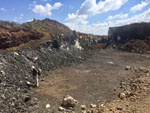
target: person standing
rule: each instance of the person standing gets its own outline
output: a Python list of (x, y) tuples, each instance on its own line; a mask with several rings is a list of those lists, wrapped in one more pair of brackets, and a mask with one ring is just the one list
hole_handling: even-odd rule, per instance
[(33, 65), (32, 68), (32, 73), (33, 79), (35, 82), (35, 86), (38, 87), (39, 85), (39, 77), (41, 74), (41, 69), (39, 69), (37, 70)]

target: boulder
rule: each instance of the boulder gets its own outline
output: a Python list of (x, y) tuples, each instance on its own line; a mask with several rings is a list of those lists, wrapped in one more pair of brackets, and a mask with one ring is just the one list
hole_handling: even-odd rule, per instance
[(122, 111), (124, 109), (120, 106), (116, 106), (118, 107), (115, 109)]
[(31, 100), (31, 97), (30, 96), (26, 96), (24, 99), (24, 102), (27, 102)]
[(90, 106), (91, 108), (95, 108), (98, 107), (94, 104), (91, 104)]
[(86, 105), (81, 105), (81, 109), (84, 110), (86, 109)]
[(74, 98), (69, 95), (68, 95), (64, 97), (62, 105), (64, 108), (68, 108), (73, 107), (71, 108), (75, 107), (76, 104), (78, 104), (78, 101), (74, 99)]
[(131, 67), (129, 66), (125, 66), (125, 70), (131, 70)]
[(58, 109), (60, 111), (65, 111), (65, 107), (64, 109), (61, 105)]
[(49, 108), (50, 108), (50, 104), (48, 104), (44, 107)]
[(126, 94), (124, 93), (119, 93), (118, 97), (121, 99), (122, 99), (126, 98)]

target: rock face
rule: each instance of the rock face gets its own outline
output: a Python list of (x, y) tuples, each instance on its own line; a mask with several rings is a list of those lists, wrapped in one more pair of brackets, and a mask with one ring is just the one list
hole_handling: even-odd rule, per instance
[(110, 27), (109, 30), (109, 34), (108, 32), (109, 38), (109, 44), (112, 45), (113, 45), (120, 49), (132, 52), (137, 52), (141, 53), (145, 52), (150, 51), (150, 23), (134, 23), (136, 24), (132, 24), (119, 27)]

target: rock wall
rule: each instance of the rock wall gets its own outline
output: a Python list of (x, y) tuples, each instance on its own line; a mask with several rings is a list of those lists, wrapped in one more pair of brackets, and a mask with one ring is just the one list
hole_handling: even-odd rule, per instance
[(132, 52), (137, 52), (141, 53), (145, 52), (150, 51), (150, 23), (134, 23), (136, 24), (132, 24), (119, 27), (110, 27), (109, 30), (108, 34), (109, 38), (109, 44), (120, 49)]

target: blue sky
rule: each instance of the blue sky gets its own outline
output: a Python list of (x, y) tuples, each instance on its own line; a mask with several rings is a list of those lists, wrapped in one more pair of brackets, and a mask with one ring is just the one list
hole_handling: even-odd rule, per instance
[(20, 23), (23, 23), (28, 21), (32, 21), (33, 18), (40, 19), (48, 18), (56, 20), (66, 25), (70, 28), (74, 30), (86, 33), (89, 33), (103, 35), (107, 34), (109, 26), (110, 27), (117, 26), (138, 22), (150, 22), (150, 0), (1, 0), (0, 3), (0, 20), (4, 20), (13, 21)]

